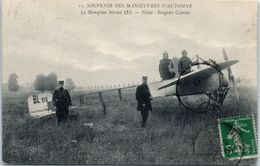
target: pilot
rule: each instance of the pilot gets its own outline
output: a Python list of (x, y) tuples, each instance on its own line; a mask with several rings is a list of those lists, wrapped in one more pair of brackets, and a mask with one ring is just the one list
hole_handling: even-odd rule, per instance
[(152, 111), (151, 98), (151, 94), (149, 88), (147, 84), (147, 76), (143, 76), (142, 79), (142, 84), (137, 87), (136, 92), (137, 107), (137, 111), (140, 111), (142, 117), (142, 121), (141, 125), (143, 129), (146, 125), (146, 123), (149, 113), (149, 111)]
[(174, 78), (174, 77), (176, 73), (175, 74), (174, 67), (172, 62), (168, 57), (168, 53), (165, 51), (163, 54), (163, 59), (160, 60), (159, 66), (159, 70), (160, 76), (162, 80), (165, 80)]
[(178, 70), (179, 74), (185, 75), (186, 74), (191, 72), (191, 67), (192, 63), (191, 59), (187, 56), (187, 52), (186, 50), (182, 50), (182, 57), (179, 59), (178, 64)]
[(62, 122), (67, 122), (68, 120), (69, 108), (72, 104), (70, 95), (67, 89), (64, 89), (64, 81), (59, 81), (59, 87), (58, 89), (54, 91), (52, 99), (53, 103), (53, 104), (56, 108), (56, 112), (57, 124), (58, 125)]

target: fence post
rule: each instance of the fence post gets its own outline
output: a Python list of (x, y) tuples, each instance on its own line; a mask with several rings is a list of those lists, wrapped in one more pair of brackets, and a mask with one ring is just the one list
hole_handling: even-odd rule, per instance
[(81, 95), (79, 96), (80, 104), (81, 105), (85, 104), (84, 103), (84, 100), (83, 95)]
[(99, 98), (101, 105), (102, 103), (103, 109), (103, 113), (105, 116), (106, 112), (106, 108), (104, 100), (102, 94), (102, 92), (99, 92)]
[(118, 91), (120, 102), (122, 100), (122, 96), (121, 89), (118, 89)]

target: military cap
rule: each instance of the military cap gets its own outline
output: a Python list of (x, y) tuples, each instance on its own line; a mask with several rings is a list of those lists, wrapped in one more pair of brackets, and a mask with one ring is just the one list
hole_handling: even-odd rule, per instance
[(59, 84), (64, 84), (64, 82), (65, 81), (61, 80), (60, 79)]
[(184, 48), (182, 51), (182, 55), (185, 54), (187, 54), (187, 52)]
[(164, 50), (163, 55), (168, 55), (168, 53), (169, 52), (165, 51)]
[(146, 76), (142, 76), (142, 80), (147, 80), (149, 78)]

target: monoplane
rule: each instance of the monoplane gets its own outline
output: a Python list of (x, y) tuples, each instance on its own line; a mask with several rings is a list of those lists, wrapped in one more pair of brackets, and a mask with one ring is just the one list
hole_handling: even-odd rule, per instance
[[(187, 74), (183, 75), (182, 73), (177, 74), (179, 76), (172, 79), (148, 83), (152, 98), (157, 98), (171, 96), (177, 96), (179, 103), (187, 109), (192, 110), (187, 105), (182, 98), (186, 96), (191, 96), (195, 98), (200, 95), (204, 95), (208, 97), (207, 101), (200, 101), (198, 109), (202, 112), (207, 112), (211, 111), (222, 110), (223, 103), (230, 88), (234, 86), (235, 93), (237, 98), (239, 99), (239, 97), (235, 83), (234, 76), (232, 73), (231, 66), (239, 62), (236, 60), (228, 60), (225, 50), (223, 48), (223, 52), (224, 62), (216, 62), (210, 59), (206, 61), (196, 55), (196, 59), (191, 66), (193, 70)], [(106, 111), (106, 104), (103, 97), (103, 93), (108, 93), (112, 91), (118, 91), (118, 96), (121, 101), (122, 99), (122, 90), (137, 87), (137, 84), (132, 86), (111, 89), (101, 90), (89, 92), (79, 95), (79, 105), (73, 108), (77, 108), (84, 104), (84, 97), (89, 95), (98, 94), (99, 100), (103, 108), (105, 115)], [(47, 101), (45, 105), (44, 110), (36, 109), (31, 110), (29, 105), (29, 111), (32, 116), (37, 117), (43, 117), (54, 113), (52, 112), (51, 101)], [(35, 100), (35, 95), (28, 98), (28, 103), (32, 104), (39, 104), (36, 102), (30, 102), (29, 100)], [(48, 93), (48, 98), (43, 101), (45, 101), (52, 98)], [(226, 70), (227, 76), (225, 73)]]

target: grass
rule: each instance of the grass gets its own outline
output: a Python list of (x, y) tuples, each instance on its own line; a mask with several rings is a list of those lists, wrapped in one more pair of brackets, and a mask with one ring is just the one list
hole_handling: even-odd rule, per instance
[[(117, 94), (104, 94), (104, 98), (107, 105), (107, 112), (104, 117), (102, 108), (98, 101), (97, 95), (85, 97), (86, 104), (70, 113), (72, 118), (68, 124), (56, 127), (55, 124), (55, 115), (41, 119), (34, 119), (29, 116), (26, 100), (26, 96), (18, 99), (7, 98), (3, 97), (3, 161), (12, 164), (144, 164), (148, 163), (153, 164), (210, 164), (233, 165), (239, 161), (229, 161), (222, 158), (220, 146), (217, 125), (217, 118), (239, 115), (257, 115), (257, 93), (254, 89), (246, 87), (239, 87), (240, 98), (240, 103), (230, 94), (224, 103), (224, 111), (220, 113), (207, 113), (201, 114), (179, 109), (177, 99), (173, 97), (161, 98), (152, 100), (153, 106), (153, 111), (149, 116), (147, 124), (147, 128), (141, 129), (140, 124), (141, 118), (139, 113), (136, 109), (136, 102), (134, 99), (134, 91), (122, 92), (123, 96), (123, 100), (119, 102)], [(252, 164), (257, 161), (254, 159), (247, 159), (240, 162), (243, 164)], [(78, 99), (76, 93), (73, 97), (73, 103), (77, 105)], [(91, 122), (95, 124), (93, 128), (82, 125)]]

